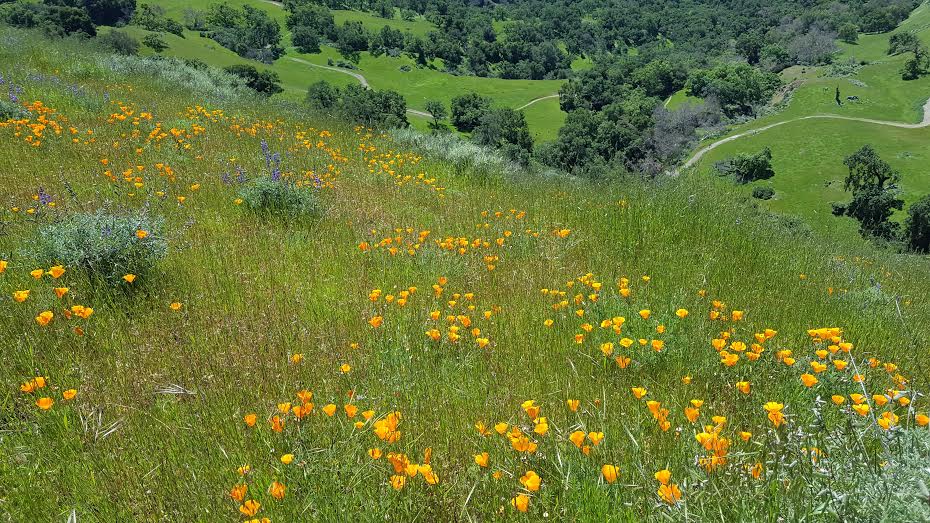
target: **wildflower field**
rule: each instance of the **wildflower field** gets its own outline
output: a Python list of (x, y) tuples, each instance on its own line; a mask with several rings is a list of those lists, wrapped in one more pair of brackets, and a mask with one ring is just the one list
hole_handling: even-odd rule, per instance
[(760, 211), (723, 181), (694, 176), (601, 183), (524, 173), (503, 163), (474, 165), (410, 146), (388, 134), (314, 116), (299, 106), (259, 100), (212, 73), (165, 60), (109, 57), (67, 40), (51, 44), (28, 33), (4, 29), (0, 34), (0, 351), (0, 520), (5, 521), (732, 521), (924, 521), (930, 519), (930, 447), (927, 349), (930, 345), (930, 267), (925, 259), (832, 242), (798, 223)]

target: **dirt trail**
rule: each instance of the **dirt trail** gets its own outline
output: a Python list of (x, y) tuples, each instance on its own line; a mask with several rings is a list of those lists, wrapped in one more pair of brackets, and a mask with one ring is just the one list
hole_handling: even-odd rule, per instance
[(678, 169), (674, 170), (673, 175), (677, 175), (680, 170), (692, 167), (704, 157), (707, 153), (721, 145), (747, 136), (751, 136), (781, 125), (802, 120), (815, 119), (834, 119), (861, 122), (900, 128), (913, 129), (922, 128), (930, 126), (930, 98), (923, 107), (923, 118), (921, 122), (913, 124), (898, 122), (827, 114), (806, 116), (778, 122), (755, 129), (736, 134), (714, 142), (696, 151), (693, 156)]
[(522, 110), (538, 102), (549, 99), (555, 98), (559, 98), (559, 94), (553, 94), (545, 96), (534, 99), (527, 103), (521, 106), (516, 108), (517, 111)]
[[(316, 64), (303, 59), (292, 57), (286, 57), (290, 60), (309, 66), (337, 72), (349, 75), (357, 79), (364, 88), (370, 88), (368, 81), (362, 74), (341, 68)], [(557, 98), (559, 94), (553, 94), (531, 100), (531, 101), (517, 108), (516, 110), (521, 110), (533, 104), (546, 99)], [(407, 109), (407, 112), (421, 117), (428, 118), (433, 116), (429, 113), (424, 111), (412, 109)], [(273, 3), (269, 0), (265, 0), (266, 2)]]
[(313, 67), (334, 71), (352, 76), (358, 80), (363, 87), (369, 88), (369, 84), (366, 78), (362, 74), (341, 68), (316, 64), (299, 58), (291, 57), (287, 57), (289, 60)]

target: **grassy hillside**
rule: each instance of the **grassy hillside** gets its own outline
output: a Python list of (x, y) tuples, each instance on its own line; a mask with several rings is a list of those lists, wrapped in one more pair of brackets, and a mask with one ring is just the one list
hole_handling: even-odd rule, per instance
[[(813, 115), (831, 115), (906, 123), (919, 123), (923, 116), (922, 107), (930, 95), (930, 76), (909, 82), (901, 79), (900, 72), (907, 55), (887, 56), (888, 41), (894, 32), (914, 31), (925, 43), (930, 43), (930, 7), (923, 4), (892, 33), (861, 35), (858, 44), (842, 44), (837, 64), (852, 59), (869, 62), (847, 77), (829, 77), (828, 68), (794, 67), (783, 72), (785, 82), (798, 82), (785, 109), (733, 128), (723, 138), (780, 122), (791, 122), (722, 145), (703, 157), (697, 167), (698, 173), (711, 174), (713, 163), (740, 152), (755, 152), (767, 146), (771, 148), (776, 176), (765, 183), (776, 190), (776, 198), (764, 204), (773, 210), (802, 217), (817, 231), (858, 242), (855, 222), (850, 219), (836, 218), (830, 214), (830, 202), (850, 199), (842, 190), (842, 181), (848, 172), (842, 160), (866, 143), (872, 144), (882, 157), (903, 173), (901, 184), (905, 201), (909, 203), (930, 192), (930, 180), (926, 172), (926, 144), (930, 134), (927, 128), (909, 129), (836, 119), (793, 120)], [(838, 107), (834, 100), (836, 87), (840, 88), (844, 104)], [(715, 137), (705, 141), (704, 146), (722, 138)], [(846, 100), (847, 96), (857, 96), (859, 101)], [(752, 186), (743, 189), (748, 195)], [(905, 213), (899, 212), (897, 218), (901, 219)]]
[[(927, 520), (930, 514), (919, 493), (929, 450), (926, 347), (930, 340), (930, 271), (925, 260), (843, 245), (765, 212), (715, 178), (686, 177), (604, 184), (524, 173), (496, 161), (452, 160), (456, 147), (411, 148), (385, 134), (318, 117), (292, 105), (255, 99), (178, 65), (89, 54), (75, 42), (46, 42), (33, 33), (2, 30), (0, 60), (6, 86), (30, 112), (0, 123), (0, 310), (3, 362), (0, 379), (0, 514), (9, 521), (215, 521), (554, 520), (577, 521)], [(56, 267), (40, 246), (62, 247), (68, 216), (99, 211), (134, 217), (130, 229), (90, 229), (84, 239), (143, 248), (167, 245), (167, 254), (151, 271), (113, 281), (92, 277), (79, 266)], [(321, 216), (289, 219), (251, 213), (241, 197), (272, 169), (279, 158), (283, 187), (319, 201)]]
[[(356, 73), (362, 74), (373, 88), (395, 90), (404, 95), (410, 108), (423, 111), (427, 100), (439, 100), (448, 104), (453, 97), (473, 91), (491, 97), (503, 106), (520, 107), (534, 99), (557, 93), (564, 80), (510, 80), (451, 75), (434, 69), (416, 67), (415, 62), (407, 57), (372, 56), (363, 51)], [(295, 101), (302, 100), (308, 85), (323, 79), (339, 86), (358, 81), (349, 75), (336, 71), (317, 68), (296, 62), (291, 58), (297, 58), (321, 65), (327, 65), (329, 59), (341, 60), (339, 53), (333, 47), (323, 46), (323, 52), (315, 55), (299, 54), (294, 47), (289, 47), (287, 54), (267, 67), (280, 75), (285, 92), (281, 96)], [(169, 34), (164, 37), (169, 46), (166, 55), (197, 59), (214, 66), (222, 67), (236, 63), (252, 63), (193, 31), (185, 31), (183, 39)], [(421, 36), (433, 29), (432, 25), (424, 19), (410, 22), (398, 19), (385, 19), (360, 11), (334, 10), (333, 14), (337, 25), (349, 20), (361, 21), (370, 31), (378, 31), (385, 25)], [(565, 117), (555, 100), (526, 113), (531, 132), (540, 140), (553, 139)], [(275, 3), (262, 0), (237, 0), (229, 3), (234, 6), (249, 5), (264, 10), (280, 23), (285, 35), (284, 45), (290, 45), (285, 23), (285, 10)], [(188, 8), (205, 9), (215, 2), (211, 0), (197, 0), (190, 2), (171, 0), (159, 3), (165, 7), (168, 15), (182, 22), (184, 10)], [(408, 116), (415, 127), (426, 129), (426, 119), (412, 113)], [(130, 26), (126, 29), (139, 39), (147, 32), (141, 28)], [(584, 67), (585, 61), (579, 61), (579, 67)], [(411, 71), (401, 70), (406, 65)]]

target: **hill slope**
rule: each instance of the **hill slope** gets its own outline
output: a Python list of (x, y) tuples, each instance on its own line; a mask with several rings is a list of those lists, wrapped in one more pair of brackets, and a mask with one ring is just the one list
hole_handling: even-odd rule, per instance
[[(841, 245), (756, 208), (717, 179), (692, 177), (599, 185), (558, 177), (532, 177), (497, 161), (414, 150), (388, 135), (319, 117), (295, 106), (258, 100), (177, 63), (91, 54), (74, 42), (45, 42), (32, 33), (3, 30), (0, 62), (6, 86), (26, 112), (0, 123), (0, 198), (9, 203), (0, 220), (0, 334), (5, 365), (0, 372), (0, 512), (9, 520), (150, 521), (323, 520), (662, 520), (876, 519), (892, 514), (908, 521), (930, 517), (918, 491), (928, 450), (925, 347), (930, 339), (930, 270), (923, 260)], [(99, 212), (132, 217), (126, 228), (86, 228), (84, 240), (167, 248), (167, 256), (146, 272), (107, 281), (42, 255), (40, 236), (61, 248), (69, 215)], [(319, 202), (322, 215), (289, 219), (251, 213), (251, 193), (262, 182)]]
[[(926, 174), (925, 144), (930, 136), (927, 131), (930, 75), (911, 81), (903, 81), (899, 74), (907, 55), (887, 56), (889, 36), (901, 32), (914, 32), (924, 43), (930, 43), (930, 8), (924, 3), (892, 33), (860, 35), (858, 44), (841, 44), (841, 54), (835, 61), (840, 64), (850, 60), (867, 63), (846, 76), (831, 76), (829, 68), (792, 68), (783, 74), (785, 80), (793, 82), (789, 101), (783, 110), (736, 127), (723, 136), (705, 140), (685, 166), (696, 166), (699, 173), (711, 173), (713, 163), (740, 152), (755, 152), (767, 146), (772, 149), (776, 177), (767, 182), (776, 192), (776, 197), (766, 204), (773, 210), (802, 217), (821, 233), (857, 241), (856, 227), (852, 220), (835, 218), (830, 213), (830, 202), (848, 200), (841, 186), (847, 172), (842, 160), (866, 143), (872, 144), (884, 160), (903, 173), (901, 184), (905, 201), (909, 203), (930, 192), (930, 178)], [(838, 107), (834, 99), (836, 87), (840, 89), (844, 104)]]

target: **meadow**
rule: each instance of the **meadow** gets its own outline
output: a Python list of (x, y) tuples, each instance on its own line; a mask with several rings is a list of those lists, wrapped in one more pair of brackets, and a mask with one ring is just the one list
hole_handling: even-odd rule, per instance
[[(393, 57), (385, 55), (377, 57), (362, 51), (358, 67), (350, 72), (362, 74), (373, 88), (394, 90), (404, 95), (409, 108), (423, 112), (427, 101), (438, 100), (448, 105), (453, 97), (473, 92), (490, 97), (503, 106), (518, 108), (535, 99), (558, 93), (564, 80), (512, 80), (450, 75), (437, 69), (417, 67), (415, 61), (405, 56)], [(193, 31), (184, 30), (184, 38), (169, 34), (162, 36), (169, 46), (164, 55), (196, 59), (219, 68), (239, 63), (248, 63), (275, 71), (280, 77), (284, 92), (279, 96), (294, 101), (303, 100), (308, 86), (322, 79), (338, 86), (358, 82), (353, 77), (342, 72), (313, 67), (293, 60), (295, 58), (324, 66), (333, 61), (344, 60), (335, 48), (324, 45), (319, 54), (302, 54), (289, 44), (289, 34), (285, 25), (286, 11), (276, 3), (258, 0), (237, 0), (228, 4), (236, 7), (248, 5), (264, 10), (281, 25), (288, 53), (267, 67), (243, 58)], [(381, 18), (365, 12), (333, 9), (334, 21), (340, 25), (346, 21), (360, 21), (372, 32), (378, 31), (385, 25), (421, 37), (435, 28), (425, 18), (412, 21)], [(559, 106), (558, 99), (547, 99), (531, 106), (525, 113), (531, 133), (537, 141), (553, 140), (565, 117)], [(211, 0), (196, 0), (190, 3), (172, 0), (160, 3), (170, 17), (182, 21), (186, 8), (206, 9), (215, 2)], [(427, 130), (428, 119), (415, 113), (407, 113), (411, 123), (416, 129)], [(129, 26), (125, 29), (139, 39), (149, 32), (137, 26)], [(577, 66), (584, 69), (589, 63), (579, 59)], [(153, 52), (149, 49), (143, 48), (143, 54)]]
[[(704, 156), (695, 168), (700, 175), (714, 176), (713, 164), (740, 152), (754, 153), (765, 147), (771, 148), (776, 177), (759, 184), (771, 186), (775, 191), (775, 198), (762, 204), (777, 212), (801, 217), (819, 232), (850, 242), (860, 242), (854, 220), (832, 217), (830, 203), (850, 200), (843, 190), (843, 181), (848, 171), (842, 160), (865, 144), (872, 144), (883, 159), (902, 173), (901, 188), (904, 201), (909, 203), (930, 192), (930, 182), (925, 173), (928, 128), (910, 129), (838, 119), (797, 119), (815, 115), (831, 115), (915, 124), (921, 122), (930, 87), (930, 76), (910, 81), (901, 80), (900, 71), (907, 55), (887, 56), (888, 40), (892, 34), (904, 31), (915, 32), (924, 43), (930, 43), (930, 8), (924, 3), (892, 33), (860, 35), (858, 44), (840, 43), (841, 52), (834, 62), (841, 63), (851, 60), (869, 62), (847, 77), (827, 76), (827, 67), (792, 67), (782, 73), (785, 83), (797, 80), (799, 84), (790, 94), (782, 109), (730, 129), (724, 135), (705, 139), (702, 147), (723, 138), (780, 122), (788, 123), (721, 145)], [(668, 104), (682, 104), (684, 93), (677, 93)], [(837, 107), (834, 97), (838, 86), (844, 103)], [(739, 188), (748, 196), (754, 186)], [(899, 211), (894, 219), (901, 220), (906, 214)], [(846, 100), (847, 95), (858, 97), (857, 101)]]
[[(761, 209), (720, 179), (693, 176), (604, 184), (524, 172), (505, 163), (483, 167), (406, 147), (389, 135), (314, 115), (297, 105), (255, 98), (181, 65), (95, 54), (76, 41), (45, 42), (33, 32), (0, 31), (0, 72), (10, 102), (27, 112), (0, 122), (0, 302), (4, 363), (0, 376), (0, 515), (8, 521), (372, 521), (397, 520), (736, 521), (928, 520), (926, 459), (929, 453), (926, 346), (930, 340), (930, 269), (923, 259), (842, 243)], [(42, 255), (39, 238), (53, 238), (70, 216), (99, 212), (136, 219), (131, 229), (94, 231), (90, 238), (167, 251), (151, 270), (106, 280)], [(264, 179), (318, 199), (319, 214), (289, 218), (250, 212), (244, 195)]]

